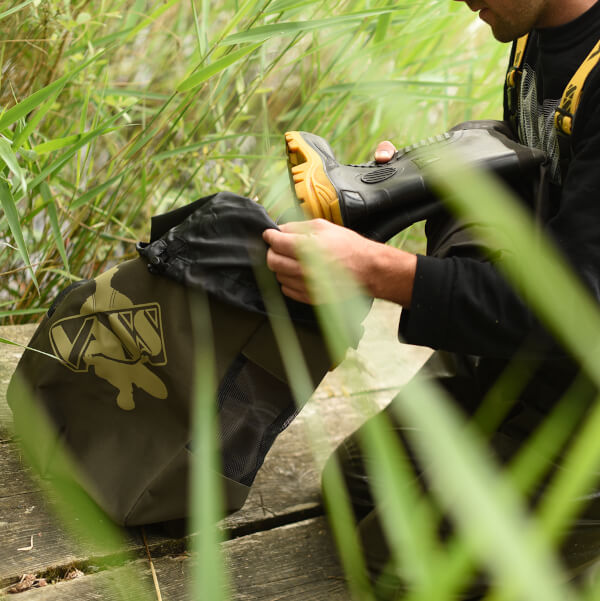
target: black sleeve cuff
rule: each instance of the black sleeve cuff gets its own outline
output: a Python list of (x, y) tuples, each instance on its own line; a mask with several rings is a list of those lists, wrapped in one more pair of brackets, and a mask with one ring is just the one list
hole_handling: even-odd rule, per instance
[(399, 329), (399, 336), (402, 341), (417, 345), (428, 346), (435, 349), (446, 347), (449, 318), (451, 314), (452, 291), (454, 276), (454, 263), (452, 259), (442, 259), (426, 256), (418, 255), (413, 292), (410, 309), (404, 309), (401, 314)]

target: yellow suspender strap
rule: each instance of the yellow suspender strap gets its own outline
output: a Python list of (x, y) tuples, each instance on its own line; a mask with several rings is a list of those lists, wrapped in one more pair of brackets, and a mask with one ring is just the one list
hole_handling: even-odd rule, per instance
[(514, 88), (518, 84), (518, 80), (522, 72), (522, 68), (525, 51), (528, 42), (529, 34), (526, 34), (517, 40), (512, 68), (509, 71), (507, 75), (507, 84), (508, 88)]
[(519, 90), (522, 73), (522, 69), (524, 57), (529, 35), (524, 35), (515, 42), (515, 47), (513, 63), (508, 71), (506, 81), (506, 96), (508, 112), (508, 117), (512, 127), (516, 132), (517, 124), (517, 119), (519, 99)]
[(559, 106), (555, 113), (554, 122), (556, 128), (558, 132), (568, 136), (572, 133), (574, 119), (581, 97), (582, 93), (587, 77), (600, 60), (600, 40), (592, 50), (571, 79), (564, 92)]

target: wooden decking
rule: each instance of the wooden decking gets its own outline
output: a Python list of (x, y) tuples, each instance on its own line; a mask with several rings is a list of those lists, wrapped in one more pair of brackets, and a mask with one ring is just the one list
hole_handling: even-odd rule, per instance
[[(243, 509), (222, 521), (230, 539), (223, 543), (234, 600), (347, 601), (349, 596), (322, 508), (319, 488), (320, 472), (326, 452), (317, 453), (320, 459), (315, 459), (306, 435), (309, 420), (317, 419), (325, 425), (329, 445), (334, 445), (359, 425), (366, 416), (357, 412), (355, 399), (368, 400), (381, 407), (427, 358), (429, 350), (397, 344), (395, 337), (398, 311), (391, 305), (379, 303), (367, 321), (367, 332), (357, 352), (351, 351), (345, 363), (326, 377), (298, 418), (277, 440), (258, 475), (250, 495)], [(133, 588), (124, 596), (118, 594), (124, 574), (132, 574), (149, 592), (145, 599), (157, 598), (140, 529), (123, 530), (123, 543), (112, 547), (101, 546), (93, 541), (74, 539), (67, 526), (54, 517), (51, 499), (46, 499), (20, 460), (19, 448), (10, 433), (10, 413), (5, 401), (5, 389), (21, 353), (20, 347), (0, 345), (0, 598), (13, 598), (8, 591), (18, 586), (22, 578), (45, 579), (47, 586), (27, 589), (14, 598), (23, 601), (33, 599), (70, 601), (136, 599), (143, 597)], [(163, 601), (190, 599), (187, 589), (188, 576), (194, 557), (186, 552), (186, 540), (169, 538), (147, 527), (146, 534)], [(34, 328), (30, 326), (0, 327), (0, 337), (24, 344), (29, 340)], [(362, 373), (361, 382), (351, 387), (352, 374)]]

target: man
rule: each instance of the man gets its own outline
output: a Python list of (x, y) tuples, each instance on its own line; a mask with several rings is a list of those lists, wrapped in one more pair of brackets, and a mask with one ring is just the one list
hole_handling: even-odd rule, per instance
[[(437, 349), (428, 367), (466, 415), (473, 415), (488, 391), (511, 360), (517, 355), (528, 376), (516, 400), (514, 391), (496, 391), (514, 406), (489, 441), (500, 461), (510, 460), (576, 379), (579, 370), (544, 329), (476, 242), (465, 245), (470, 225), (452, 220), (449, 216), (436, 216), (426, 222), (427, 256), (419, 256), (374, 242), (349, 230), (320, 219), (309, 223), (329, 262), (345, 267), (370, 295), (403, 305), (400, 333), (405, 341)], [(589, 290), (600, 299), (600, 68), (594, 69), (587, 80), (568, 145), (559, 144), (553, 118), (568, 82), (600, 39), (600, 4), (595, 0), (462, 0), (488, 24), (497, 40), (508, 43), (530, 32), (518, 94), (518, 110), (512, 115), (505, 95), (505, 120), (510, 121), (520, 142), (545, 151), (551, 161), (549, 192), (540, 214), (545, 229)], [(357, 436), (347, 439), (338, 450), (357, 517), (368, 566), (375, 577), (381, 573), (389, 556), (370, 491)], [(312, 302), (295, 251), (306, 235), (305, 224), (290, 223), (262, 235), (270, 247), (267, 259), (285, 294), (299, 301)], [(577, 539), (583, 520), (563, 550), (565, 563), (574, 570), (600, 555), (600, 530), (588, 525), (584, 541)], [(593, 388), (585, 378), (578, 377), (577, 397), (583, 407), (594, 398)], [(379, 144), (375, 156), (378, 163), (390, 160), (395, 150), (390, 141)]]

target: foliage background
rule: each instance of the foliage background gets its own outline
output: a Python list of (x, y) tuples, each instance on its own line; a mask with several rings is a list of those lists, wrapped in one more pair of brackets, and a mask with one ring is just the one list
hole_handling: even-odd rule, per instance
[[(36, 319), (70, 280), (91, 277), (121, 259), (135, 255), (134, 242), (148, 237), (150, 216), (224, 188), (258, 199), (275, 218), (293, 202), (285, 165), (282, 134), (289, 129), (313, 130), (329, 140), (343, 162), (368, 161), (378, 141), (390, 138), (399, 146), (445, 130), (464, 119), (501, 116), (501, 89), (507, 47), (495, 43), (465, 8), (447, 0), (342, 0), (338, 1), (258, 0), (170, 0), (166, 3), (147, 0), (27, 0), (0, 7), (0, 108), (4, 113), (0, 121), (0, 276), (0, 316), (5, 324)], [(414, 251), (423, 247), (420, 226), (401, 234), (394, 242)]]

